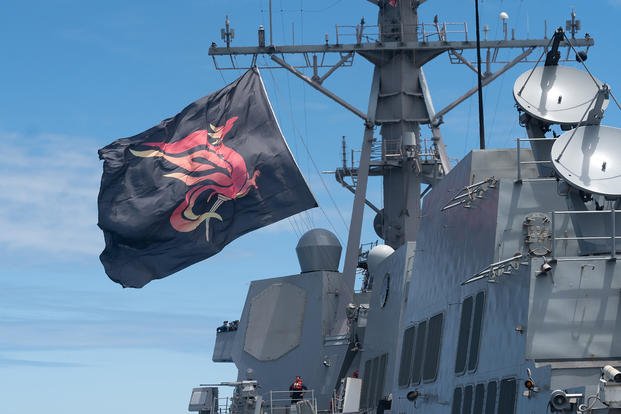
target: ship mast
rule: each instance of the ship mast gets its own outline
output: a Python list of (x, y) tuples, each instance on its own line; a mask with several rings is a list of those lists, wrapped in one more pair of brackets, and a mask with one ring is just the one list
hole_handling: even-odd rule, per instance
[[(443, 142), (440, 127), (444, 115), (478, 91), (478, 86), (466, 91), (443, 109), (435, 111), (422, 67), (437, 56), (448, 52), (453, 63), (462, 63), (478, 75), (478, 70), (463, 54), (464, 50), (476, 49), (477, 42), (470, 40), (464, 24), (460, 40), (448, 40), (446, 27), (435, 18), (432, 25), (420, 25), (418, 19), (418, 8), (427, 0), (366, 0), (378, 6), (377, 40), (363, 43), (364, 20), (356, 27), (356, 43), (342, 44), (337, 36), (335, 43), (330, 43), (327, 38), (324, 44), (279, 46), (272, 44), (271, 25), (269, 41), (266, 45), (264, 28), (259, 27), (258, 46), (231, 47), (228, 40), (226, 47), (219, 47), (214, 43), (209, 50), (217, 69), (239, 69), (256, 66), (258, 54), (270, 56), (272, 67), (284, 68), (359, 117), (364, 121), (364, 131), (358, 167), (337, 169), (339, 180), (348, 175), (356, 179), (355, 194), (343, 273), (352, 291), (358, 259), (362, 222), (368, 175), (382, 176), (384, 207), (376, 221), (378, 232), (388, 245), (396, 248), (410, 241), (415, 241), (420, 224), (421, 184), (432, 185), (449, 171), (450, 166)], [(504, 40), (480, 40), (480, 48), (486, 51), (485, 70), (480, 84), (484, 87), (516, 64), (527, 59), (536, 48), (546, 48), (551, 45), (548, 38), (523, 40), (510, 39), (505, 28)], [(360, 110), (322, 85), (324, 81), (340, 67), (351, 65), (355, 54), (362, 56), (375, 66), (367, 112)], [(374, 130), (378, 125), (381, 138), (381, 158), (377, 161), (371, 159), (371, 148), (374, 138)], [(302, 55), (305, 68), (312, 70), (313, 76), (307, 76), (286, 60), (291, 55)], [(517, 55), (509, 62), (497, 59), (499, 49), (518, 49)], [(572, 37), (569, 41), (573, 47), (591, 46), (594, 42), (592, 38), (577, 39)], [(223, 40), (231, 39), (229, 25), (223, 32)], [(232, 57), (249, 57), (246, 66)], [(495, 72), (491, 72), (492, 64), (504, 64)], [(569, 42), (563, 41), (559, 46), (570, 47)], [(217, 61), (219, 57), (230, 57), (223, 62)], [(428, 143), (423, 139), (423, 135), (429, 136)]]

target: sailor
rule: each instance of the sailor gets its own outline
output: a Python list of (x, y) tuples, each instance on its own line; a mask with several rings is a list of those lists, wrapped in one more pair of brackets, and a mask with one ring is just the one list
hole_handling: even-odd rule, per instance
[(291, 405), (295, 405), (299, 401), (303, 400), (304, 396), (304, 391), (308, 389), (303, 383), (302, 377), (296, 375), (294, 382), (290, 385), (289, 389), (290, 391)]

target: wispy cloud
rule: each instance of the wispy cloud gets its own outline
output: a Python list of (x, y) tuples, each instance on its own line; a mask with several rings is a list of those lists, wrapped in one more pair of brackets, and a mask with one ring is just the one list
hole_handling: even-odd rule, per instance
[(26, 366), (26, 367), (49, 368), (67, 368), (80, 367), (84, 366), (83, 364), (70, 362), (49, 361), (8, 358), (0, 356), (0, 367), (12, 367), (10, 366), (22, 367)]
[(140, 292), (140, 296), (133, 291), (122, 291), (111, 289), (107, 291), (92, 291), (55, 286), (40, 287), (26, 284), (16, 285), (4, 282), (0, 284), (0, 333), (0, 352), (125, 348), (146, 349), (162, 349), (183, 352), (204, 352), (213, 340), (213, 330), (206, 327), (215, 327), (227, 316), (226, 311), (190, 304), (179, 304), (167, 306), (171, 299), (155, 290)]
[(96, 201), (101, 167), (96, 153), (97, 144), (88, 138), (41, 134), (30, 136), (20, 134), (0, 132), (0, 152), (3, 156), (0, 172), (2, 179), (2, 190), (0, 194), (0, 240), (0, 247), (14, 251), (30, 250), (40, 253), (55, 253), (93, 255), (100, 251), (102, 242), (97, 229)]

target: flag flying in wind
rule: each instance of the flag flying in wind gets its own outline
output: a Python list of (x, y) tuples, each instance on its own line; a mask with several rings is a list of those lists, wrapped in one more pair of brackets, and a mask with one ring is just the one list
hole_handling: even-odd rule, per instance
[(104, 161), (100, 192), (98, 197), (99, 227), (103, 230), (106, 244), (100, 258), (109, 277), (124, 287), (141, 287), (154, 279), (162, 278), (215, 254), (231, 241), (243, 234), (316, 206), (316, 202), (299, 171), (279, 129), (257, 69), (251, 69), (230, 85), (191, 104), (175, 116), (138, 135), (118, 140), (99, 150), (99, 157)]

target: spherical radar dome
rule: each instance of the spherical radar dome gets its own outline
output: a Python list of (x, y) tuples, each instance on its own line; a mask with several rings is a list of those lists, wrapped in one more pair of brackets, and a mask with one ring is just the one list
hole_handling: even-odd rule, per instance
[(367, 259), (367, 263), (368, 269), (371, 275), (374, 275), (377, 267), (380, 263), (394, 252), (393, 248), (387, 245), (378, 245), (373, 248), (369, 251)]

